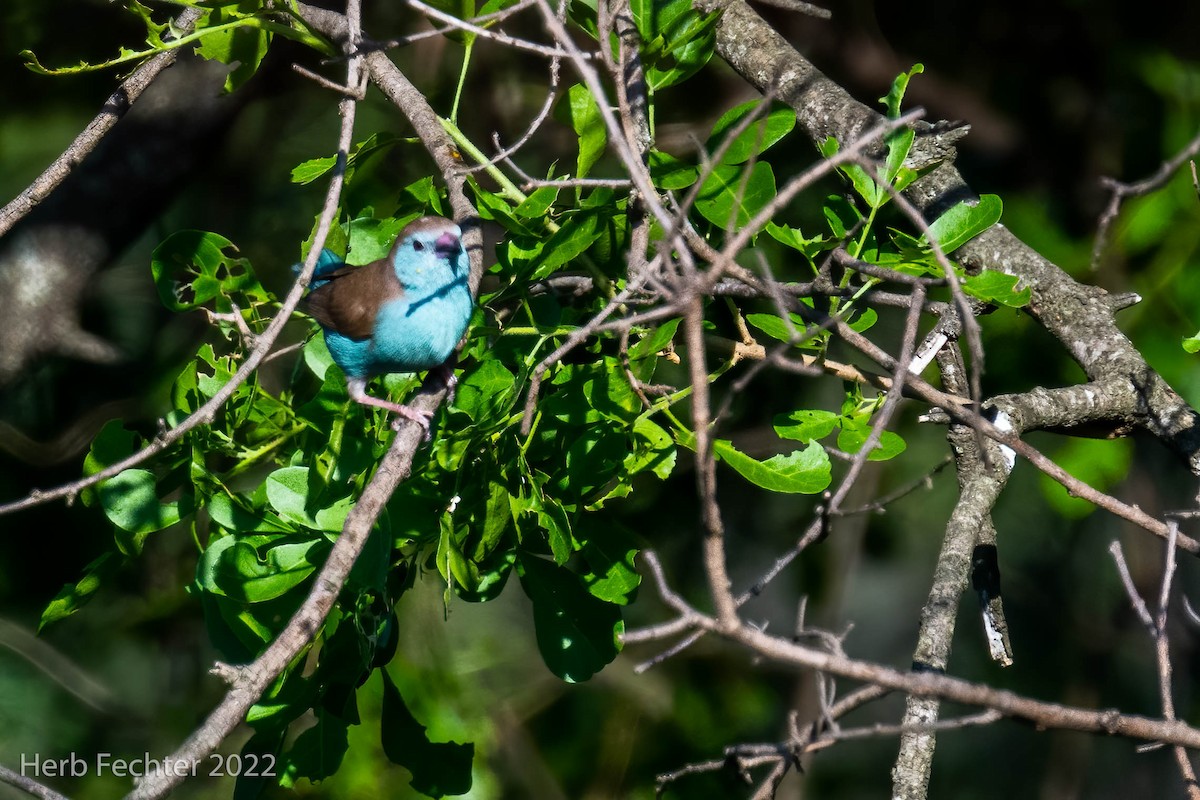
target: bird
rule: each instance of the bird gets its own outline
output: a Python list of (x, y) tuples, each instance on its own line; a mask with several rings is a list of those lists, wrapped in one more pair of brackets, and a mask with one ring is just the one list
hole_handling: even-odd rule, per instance
[(360, 404), (385, 409), (401, 417), (392, 423), (396, 430), (405, 418), (421, 425), (428, 439), (431, 414), (367, 394), (367, 382), (376, 375), (437, 370), (446, 386), (453, 390), (453, 367), (446, 365), (464, 335), (475, 305), (468, 282), (469, 266), (460, 227), (448, 218), (428, 216), (411, 221), (398, 235), (387, 257), (361, 267), (349, 266), (330, 250), (322, 250), (305, 303), (305, 311), (321, 326), (330, 355), (345, 375), (349, 397)]

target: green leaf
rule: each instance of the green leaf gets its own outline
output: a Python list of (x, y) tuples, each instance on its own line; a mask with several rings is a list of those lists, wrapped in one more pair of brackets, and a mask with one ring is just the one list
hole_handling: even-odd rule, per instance
[(1184, 337), (1182, 340), (1182, 346), (1185, 352), (1190, 353), (1200, 352), (1200, 331), (1197, 334), (1189, 337)]
[(785, 493), (815, 494), (824, 490), (831, 482), (830, 462), (828, 456), (820, 445), (814, 442), (805, 448), (786, 455), (780, 454), (763, 461), (752, 458), (738, 450), (727, 440), (715, 440), (713, 444), (714, 453), (723, 461), (752, 483), (768, 490)]
[(752, 313), (745, 315), (745, 319), (748, 324), (771, 337), (782, 342), (791, 342), (794, 335), (801, 337), (795, 345), (801, 347), (814, 341), (816, 337), (807, 339), (803, 338), (807, 327), (800, 315), (789, 313), (789, 318), (793, 325), (790, 331), (785, 321), (775, 314), (761, 313)]
[(773, 428), (779, 436), (804, 442), (813, 442), (824, 438), (832, 433), (840, 425), (841, 415), (836, 413), (819, 409), (812, 410), (798, 410), (774, 417)]
[(262, 291), (247, 259), (236, 257), (237, 249), (229, 240), (217, 234), (186, 229), (170, 235), (153, 251), (151, 263), (152, 275), (161, 300), (166, 307), (175, 312), (190, 311), (219, 296), (224, 300), (218, 303), (218, 311), (229, 311), (228, 296), (235, 292)]
[(88, 564), (84, 571), (84, 575), (75, 584), (65, 584), (43, 611), (38, 626), (39, 633), (48, 626), (75, 613), (87, 603), (104, 582), (115, 574), (120, 565), (116, 552), (110, 550)]
[(658, 188), (664, 190), (679, 190), (689, 187), (695, 183), (699, 175), (699, 167), (658, 150), (651, 149), (648, 156), (649, 166), (652, 182)]
[(630, 452), (623, 465), (627, 473), (631, 475), (648, 469), (659, 478), (665, 480), (673, 471), (676, 461), (676, 450), (674, 440), (666, 430), (648, 418), (639, 417), (633, 426)]
[(413, 789), (427, 796), (436, 798), (466, 794), (472, 787), (473, 743), (430, 742), (426, 729), (412, 714), (388, 672), (382, 669), (383, 695), (381, 715), (381, 740), (383, 751), (390, 761), (407, 769), (412, 774), (411, 785)]
[[(591, 595), (605, 602), (620, 605), (628, 604), (639, 586), (641, 577), (636, 569), (634, 561), (639, 549), (638, 545), (632, 534), (621, 525), (601, 525), (594, 522), (589, 522), (582, 554), (591, 570), (582, 576), (582, 581)], [(583, 519), (590, 520), (596, 519), (589, 515)]]
[(963, 291), (967, 294), (990, 303), (1019, 308), (1028, 305), (1031, 298), (1031, 290), (1027, 287), (1018, 291), (1016, 287), (1020, 280), (1017, 276), (1010, 275), (992, 270), (985, 270), (979, 274), (967, 277), (962, 283)]
[(269, 503), (282, 518), (315, 530), (331, 532), (340, 532), (354, 500), (350, 497), (343, 497), (311, 513), (309, 509), (309, 468), (300, 466), (279, 468), (266, 478), (266, 495)]
[(900, 116), (900, 106), (908, 85), (912, 77), (923, 72), (923, 67), (922, 63), (916, 63), (908, 72), (900, 73), (894, 80), (888, 94), (878, 100), (885, 105), (887, 116), (893, 119)]
[(879, 185), (874, 176), (856, 164), (845, 164), (837, 169), (848, 177), (856, 193), (863, 198), (870, 208), (876, 209), (882, 207), (890, 198), (886, 190)]
[[(778, 105), (766, 114), (758, 118), (736, 137), (719, 160), (721, 164), (733, 165), (744, 163), (752, 157), (760, 155), (784, 137), (794, 128), (796, 120), (795, 110)], [(763, 101), (752, 100), (735, 107), (722, 115), (715, 125), (705, 145), (707, 153), (715, 154), (733, 129), (747, 117), (759, 109)]]
[(186, 495), (178, 501), (160, 502), (157, 493), (157, 481), (153, 473), (139, 469), (127, 469), (110, 479), (99, 484), (98, 496), (105, 514), (112, 523), (123, 530), (140, 535), (160, 530), (176, 523), (192, 512), (192, 496)]
[(776, 184), (772, 168), (766, 161), (757, 161), (751, 169), (748, 180), (744, 178), (744, 170), (741, 166), (724, 164), (716, 167), (706, 179), (696, 200), (696, 209), (708, 220), (720, 228), (741, 229), (776, 196)]
[(535, 260), (531, 281), (545, 277), (559, 267), (570, 262), (580, 256), (600, 237), (604, 230), (599, 223), (600, 217), (598, 213), (592, 212), (576, 213), (565, 220), (559, 230), (546, 240), (541, 250), (540, 257)]
[(867, 307), (855, 314), (847, 310), (847, 324), (853, 330), (857, 332), (862, 333), (870, 329), (878, 320), (878, 314), (873, 308)]
[(808, 257), (813, 258), (822, 252), (837, 245), (823, 236), (806, 237), (799, 228), (778, 225), (773, 222), (768, 222), (764, 229), (772, 238), (781, 243), (802, 253)]
[(660, 52), (650, 58), (645, 70), (645, 80), (651, 94), (684, 81), (704, 67), (712, 57), (715, 46), (716, 24), (720, 16), (719, 12), (702, 15), (690, 9), (690, 3), (685, 0), (671, 0), (662, 6), (668, 8), (680, 8), (687, 6), (688, 10), (672, 21), (662, 38), (663, 45)]
[[(870, 434), (870, 416), (859, 419), (855, 416), (841, 419), (842, 428), (837, 440), (838, 447), (848, 453), (858, 453), (866, 442)], [(868, 457), (868, 461), (879, 461), (888, 460), (902, 453), (906, 448), (906, 441), (896, 433), (886, 430), (881, 432), (880, 441), (872, 450)]]
[(607, 133), (600, 109), (590, 91), (581, 84), (575, 84), (568, 89), (567, 99), (571, 123), (579, 142), (579, 152), (577, 160), (576, 177), (581, 178), (585, 177), (596, 162), (603, 155), (607, 141)]
[(485, 519), (483, 532), (475, 554), (476, 559), (483, 558), (493, 551), (513, 523), (513, 510), (509, 492), (506, 485), (494, 480), (489, 483), (489, 490), (485, 510)]
[(531, 193), (515, 210), (516, 215), (525, 219), (536, 219), (546, 217), (557, 198), (561, 187), (555, 186), (543, 186)]
[(836, 240), (842, 240), (863, 220), (863, 216), (856, 206), (843, 197), (839, 196), (831, 196), (826, 199), (822, 211)]
[(194, 48), (197, 55), (207, 59), (235, 66), (225, 79), (224, 90), (227, 94), (238, 88), (253, 76), (268, 51), (272, 36), (270, 31), (258, 25), (249, 24), (246, 13), (227, 8), (213, 8), (197, 25), (198, 30), (236, 24), (240, 21), (246, 21), (245, 25), (206, 32), (199, 45)]
[(497, 358), (490, 358), (482, 362), (459, 382), (454, 404), (454, 408), (464, 412), (477, 424), (488, 422), (498, 415), (508, 412), (515, 400), (514, 391), (516, 378)]
[(316, 712), (317, 723), (299, 735), (289, 751), (281, 758), (279, 784), (285, 787), (293, 787), (299, 779), (305, 779), (315, 782), (329, 777), (336, 773), (348, 749), (348, 724), (333, 714), (319, 708)]
[(672, 340), (682, 319), (677, 317), (665, 322), (645, 335), (629, 348), (628, 354), (631, 361), (634, 361), (656, 355), (665, 348)]
[(387, 257), (396, 238), (410, 219), (379, 219), (368, 217), (359, 217), (349, 222), (348, 239), (348, 250), (345, 261), (352, 266), (362, 266)]
[(291, 182), (302, 185), (310, 183), (331, 170), (336, 165), (336, 156), (328, 156), (305, 161), (293, 168), (291, 172)]
[(928, 235), (921, 237), (925, 243), (931, 237), (938, 242), (943, 252), (949, 254), (999, 221), (1002, 213), (1002, 201), (998, 195), (982, 195), (975, 204), (962, 201), (944, 213), (930, 225)]
[(293, 536), (251, 537), (229, 535), (213, 540), (197, 562), (197, 585), (208, 592), (246, 603), (260, 603), (280, 597), (306, 581), (325, 559), (330, 547), (328, 540), (319, 536), (297, 538)]
[(536, 636), (540, 652), (548, 668), (562, 680), (573, 683), (586, 680), (612, 661), (619, 651), (619, 635), (624, 629), (618, 607), (594, 597), (574, 573), (536, 556), (520, 554), (517, 565), (522, 587), (533, 603)]
[(885, 165), (885, 176), (895, 187), (897, 191), (903, 190), (917, 177), (917, 173), (913, 170), (903, 166), (915, 137), (915, 132), (910, 128), (906, 127), (890, 133), (885, 137), (885, 143), (889, 149)]

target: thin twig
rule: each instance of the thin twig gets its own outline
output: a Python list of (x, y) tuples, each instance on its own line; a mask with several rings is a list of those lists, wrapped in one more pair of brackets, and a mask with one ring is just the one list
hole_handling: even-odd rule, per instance
[[(1099, 219), (1092, 251), (1091, 266), (1096, 269), (1107, 242), (1109, 231), (1119, 213), (1121, 204), (1128, 198), (1146, 195), (1162, 188), (1183, 165), (1200, 153), (1200, 134), (1196, 135), (1181, 151), (1161, 164), (1159, 168), (1149, 177), (1133, 183), (1124, 183), (1108, 177), (1101, 178), (1101, 184), (1111, 192), (1109, 200)], [(1200, 193), (1200, 184), (1197, 180), (1194, 162), (1191, 168), (1194, 183)]]

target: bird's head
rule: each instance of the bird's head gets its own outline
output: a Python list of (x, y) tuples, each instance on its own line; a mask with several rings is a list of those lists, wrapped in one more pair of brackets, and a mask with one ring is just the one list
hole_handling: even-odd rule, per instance
[(430, 216), (417, 219), (407, 225), (396, 239), (392, 249), (390, 260), (402, 282), (409, 283), (430, 273), (444, 272), (447, 268), (456, 275), (466, 268), (461, 230), (457, 224), (443, 217)]

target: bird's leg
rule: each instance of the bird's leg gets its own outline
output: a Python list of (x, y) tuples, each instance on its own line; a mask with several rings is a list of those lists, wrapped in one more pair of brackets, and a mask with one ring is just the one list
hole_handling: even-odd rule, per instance
[(457, 358), (453, 353), (444, 363), (430, 370), (430, 375), (446, 389), (447, 393), (446, 403), (453, 403), (456, 393), (457, 379), (454, 371), (456, 366)]
[[(430, 438), (430, 421), (433, 414), (391, 402), (366, 394), (366, 380), (361, 378), (347, 378), (347, 387), (350, 398), (361, 404), (381, 408), (396, 414), (403, 418), (417, 423), (424, 429), (426, 441)], [(401, 421), (397, 420), (392, 423), (393, 429), (398, 430)]]

